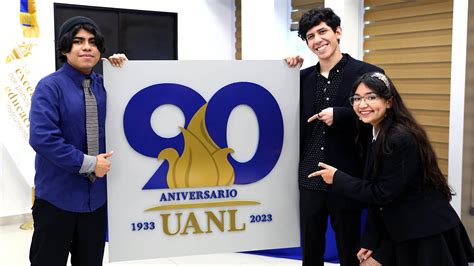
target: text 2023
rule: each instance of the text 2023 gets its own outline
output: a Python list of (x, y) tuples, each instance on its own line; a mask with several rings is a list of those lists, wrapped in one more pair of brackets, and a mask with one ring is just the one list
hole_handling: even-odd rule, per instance
[(262, 214), (260, 215), (250, 215), (250, 223), (270, 222), (273, 220), (272, 214)]

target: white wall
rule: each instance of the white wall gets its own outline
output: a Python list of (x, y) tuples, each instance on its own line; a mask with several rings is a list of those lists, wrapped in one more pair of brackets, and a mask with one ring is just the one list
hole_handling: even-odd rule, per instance
[(283, 59), (287, 54), (287, 48), (290, 21), (289, 14), (290, 4), (288, 0), (241, 0), (242, 32), (242, 60), (269, 59)]
[[(171, 12), (178, 12), (178, 56), (180, 60), (210, 59), (229, 60), (234, 59), (235, 26), (234, 7), (234, 0), (162, 0), (150, 1), (142, 0), (126, 1), (104, 0), (100, 1), (94, 0), (64, 0), (55, 2), (58, 3), (143, 10)], [(26, 213), (30, 212), (31, 200), (31, 188), (21, 174), (12, 157), (2, 145), (6, 141), (3, 137), (0, 143), (0, 217)], [(38, 43), (33, 52), (37, 63), (31, 65), (33, 71), (36, 76), (41, 77), (54, 71), (55, 67), (54, 34), (54, 0), (36, 0), (37, 13), (41, 34)], [(19, 1), (2, 1), (2, 7), (0, 11), (0, 24), (3, 25), (0, 29), (0, 60), (0, 80), (4, 80), (8, 73), (4, 61), (9, 52), (21, 41), (21, 29), (19, 23)], [(0, 125), (5, 125), (4, 121), (0, 121)], [(2, 126), (2, 130), (9, 129)]]
[(451, 79), (450, 98), (450, 114), (449, 137), (449, 151), (448, 174), (450, 184), (456, 193), (452, 200), (451, 204), (461, 217), (462, 182), (463, 166), (464, 112), (466, 83), (466, 71), (467, 53), (466, 55), (469, 2), (468, 0), (454, 0), (453, 5), (453, 18), (452, 45)]
[(30, 211), (31, 203), (31, 188), (21, 175), (10, 155), (0, 142), (0, 164), (3, 164), (0, 167), (0, 217), (5, 216), (9, 216), (26, 213)]

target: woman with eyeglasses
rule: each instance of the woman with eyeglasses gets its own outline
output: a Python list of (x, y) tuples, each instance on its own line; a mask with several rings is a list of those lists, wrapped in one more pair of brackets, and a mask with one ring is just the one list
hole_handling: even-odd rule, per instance
[(323, 178), (326, 183), (331, 184), (332, 191), (344, 194), (355, 199), (368, 203), (368, 213), (366, 226), (362, 239), (361, 248), (357, 255), (362, 265), (438, 265), (443, 266), (466, 265), (474, 260), (471, 243), (457, 214), (449, 203), (453, 194), (437, 163), (435, 152), (429, 141), (426, 133), (406, 107), (391, 80), (384, 74), (375, 72), (365, 74), (356, 81), (350, 101), (360, 121), (372, 125), (372, 135), (365, 150), (366, 156), (364, 179), (355, 178), (327, 164), (319, 163), (320, 170), (309, 175), (310, 178)]

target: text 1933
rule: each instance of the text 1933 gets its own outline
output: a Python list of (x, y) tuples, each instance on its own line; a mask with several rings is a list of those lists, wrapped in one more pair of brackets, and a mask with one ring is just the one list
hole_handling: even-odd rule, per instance
[(155, 222), (151, 221), (149, 222), (141, 222), (131, 223), (132, 229), (132, 231), (151, 230), (154, 230), (155, 228)]

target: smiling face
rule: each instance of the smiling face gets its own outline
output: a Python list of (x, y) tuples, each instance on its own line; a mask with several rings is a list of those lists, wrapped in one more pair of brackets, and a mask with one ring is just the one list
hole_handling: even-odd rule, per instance
[(340, 54), (341, 54), (338, 40), (340, 39), (341, 35), (341, 28), (337, 27), (335, 32), (325, 22), (321, 22), (320, 24), (314, 27), (307, 31), (306, 35), (306, 39), (307, 45), (312, 52), (317, 55), (320, 61), (331, 61), (332, 58), (340, 59)]
[(392, 105), (391, 99), (389, 100), (380, 97), (375, 94), (373, 90), (368, 87), (363, 83), (360, 83), (355, 92), (354, 96), (359, 97), (360, 101), (355, 101), (353, 105), (353, 109), (360, 119), (365, 123), (370, 123), (373, 127), (377, 128), (383, 120), (387, 111)]
[(91, 33), (81, 28), (74, 37), (73, 40), (71, 49), (68, 53), (63, 53), (67, 58), (68, 64), (79, 71), (84, 74), (90, 74), (93, 68), (98, 62), (100, 58), (100, 53), (96, 45), (95, 40), (95, 36)]

